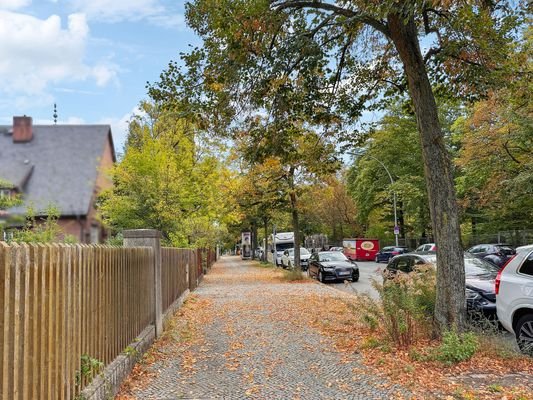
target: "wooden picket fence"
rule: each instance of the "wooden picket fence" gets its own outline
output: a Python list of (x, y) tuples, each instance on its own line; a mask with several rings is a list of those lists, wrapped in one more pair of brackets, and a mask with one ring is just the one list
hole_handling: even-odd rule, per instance
[(196, 250), (161, 247), (161, 272), (163, 309), (166, 310), (188, 289), (193, 290), (196, 286), (196, 279), (198, 272), (198, 254)]
[[(98, 245), (22, 244), (7, 244), (0, 242), (0, 309), (4, 313), (0, 317), (0, 399), (10, 400), (27, 399), (75, 399), (96, 374), (123, 352), (145, 328), (154, 323), (154, 276), (153, 272), (154, 250), (148, 247), (128, 248)], [(162, 248), (162, 279), (163, 311), (187, 289), (187, 265), (189, 265), (189, 287), (195, 288), (200, 279), (202, 254), (194, 250)]]

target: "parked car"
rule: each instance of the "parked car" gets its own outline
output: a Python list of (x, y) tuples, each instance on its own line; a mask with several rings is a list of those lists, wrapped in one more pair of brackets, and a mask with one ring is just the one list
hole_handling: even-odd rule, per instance
[(321, 282), (343, 280), (350, 280), (356, 283), (359, 279), (359, 269), (356, 263), (348, 259), (343, 253), (335, 251), (323, 252), (313, 253), (309, 261), (309, 268), (308, 272), (310, 277), (316, 277)]
[(437, 248), (435, 243), (427, 243), (422, 245), (421, 245), (414, 251), (417, 252), (436, 252)]
[(343, 251), (343, 247), (331, 247), (330, 246), (329, 251), (338, 251), (342, 252)]
[(523, 352), (533, 356), (533, 249), (528, 250), (518, 251), (516, 256), (509, 261), (499, 272), (495, 282), (495, 288), (498, 319), (505, 329), (515, 334), (518, 345)]
[(510, 258), (516, 254), (515, 249), (511, 246), (504, 244), (479, 244), (468, 249), (467, 252), (479, 258), (482, 258), (493, 263), (499, 267), (503, 266)]
[(409, 248), (402, 246), (387, 246), (383, 248), (376, 254), (375, 258), (375, 262), (379, 263), (380, 262), (387, 262), (393, 257), (397, 255), (409, 252)]
[[(281, 264), (283, 268), (293, 268), (294, 264), (294, 248), (291, 248), (284, 251), (281, 260)], [(305, 271), (308, 267), (308, 263), (311, 253), (305, 248), (300, 248), (300, 263), (301, 269)]]
[[(473, 313), (478, 313), (490, 318), (496, 317), (496, 296), (494, 287), (499, 268), (489, 262), (466, 253), (464, 258), (465, 270), (466, 292), (467, 310)], [(391, 259), (385, 270), (385, 278), (393, 278), (398, 272), (409, 273), (413, 271), (417, 265), (429, 264), (436, 265), (436, 254), (423, 254), (411, 253), (396, 256)]]

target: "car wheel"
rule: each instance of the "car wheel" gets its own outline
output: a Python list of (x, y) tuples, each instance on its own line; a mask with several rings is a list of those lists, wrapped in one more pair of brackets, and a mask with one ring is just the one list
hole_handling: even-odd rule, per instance
[(519, 347), (522, 352), (529, 355), (533, 355), (533, 314), (523, 316), (517, 323), (515, 330), (517, 343)]
[(322, 271), (319, 271), (318, 274), (318, 278), (317, 278), (319, 282), (323, 283), (324, 282), (323, 277)]
[(378, 263), (379, 263), (379, 259), (377, 255), (375, 258), (375, 262)]
[(352, 282), (358, 282), (359, 280), (359, 272), (354, 272), (352, 276)]

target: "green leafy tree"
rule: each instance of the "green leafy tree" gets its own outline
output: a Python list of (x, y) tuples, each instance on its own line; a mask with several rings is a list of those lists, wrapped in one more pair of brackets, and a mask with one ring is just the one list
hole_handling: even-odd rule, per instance
[(334, 153), (334, 146), (323, 137), (305, 126), (305, 118), (298, 119), (294, 114), (295, 110), (291, 107), (287, 107), (282, 116), (276, 121), (263, 127), (256, 127), (250, 131), (240, 141), (240, 151), (244, 159), (252, 165), (259, 165), (270, 172), (270, 186), (277, 192), (279, 197), (286, 200), (291, 217), (295, 245), (294, 250), (295, 269), (300, 269), (300, 214), (301, 208), (300, 199), (310, 183), (330, 174), (340, 167)]
[(517, 49), (511, 53), (507, 65), (512, 71), (502, 88), (491, 92), (487, 98), (476, 102), (470, 109), (466, 116), (457, 120), (454, 127), (459, 149), (456, 160), (459, 171), (456, 181), (461, 204), (466, 218), (470, 220), (473, 234), (484, 232), (492, 233), (498, 230), (527, 229), (532, 227), (533, 191), (533, 127), (532, 123), (533, 105), (531, 98), (533, 87), (531, 78), (532, 70), (531, 54), (533, 42), (533, 29), (528, 28)]
[(309, 234), (314, 234), (318, 233), (325, 234), (335, 243), (340, 243), (344, 237), (357, 237), (363, 233), (362, 226), (356, 222), (357, 209), (356, 205), (346, 186), (346, 171), (341, 171), (338, 174), (325, 177), (318, 182), (310, 186), (302, 198), (302, 232)]
[[(184, 58), (190, 74), (182, 74), (175, 64), (171, 65), (159, 84), (152, 87), (151, 96), (168, 104), (183, 103), (182, 93), (189, 93), (186, 105), (201, 114), (212, 107), (216, 111), (213, 126), (240, 117), (242, 103), (264, 108), (264, 99), (274, 98), (282, 105), (287, 82), (296, 82), (307, 89), (297, 103), (284, 103), (298, 109), (326, 131), (344, 121), (347, 132), (370, 98), (385, 98), (398, 90), (402, 94), (407, 91), (411, 99), (419, 133), (433, 230), (439, 248), (436, 313), (438, 322), (444, 327), (455, 326), (462, 329), (465, 320), (464, 271), (458, 211), (454, 189), (450, 159), (444, 140), (432, 83), (442, 83), (440, 90), (475, 98), (484, 95), (497, 77), (503, 73), (498, 67), (506, 57), (516, 21), (516, 8), (508, 1), (474, 1), (468, 2), (436, 1), (361, 1), (343, 2), (284, 0), (227, 1), (211, 0), (196, 0), (187, 6), (187, 18), (190, 25), (202, 38), (204, 46)], [(434, 42), (435, 46), (423, 53), (420, 42)], [(280, 96), (268, 96), (273, 91)]]
[(225, 183), (230, 179), (231, 173), (206, 146), (202, 147), (193, 125), (186, 118), (176, 118), (175, 114), (163, 113), (151, 104), (143, 104), (145, 115), (135, 119), (131, 124), (124, 158), (110, 171), (115, 186), (100, 196), (99, 205), (104, 221), (116, 230), (140, 228), (152, 228), (161, 231), (164, 240), (176, 246), (194, 246), (215, 245), (219, 234), (223, 234), (225, 221), (232, 219), (231, 205), (225, 201), (224, 195), (227, 190)]

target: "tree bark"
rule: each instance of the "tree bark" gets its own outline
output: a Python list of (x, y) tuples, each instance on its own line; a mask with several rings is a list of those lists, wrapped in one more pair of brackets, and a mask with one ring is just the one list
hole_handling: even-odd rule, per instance
[(299, 222), (299, 214), (297, 208), (297, 203), (296, 194), (292, 190), (290, 196), (291, 202), (291, 206), (292, 224), (294, 235), (294, 269), (301, 270), (300, 259), (300, 245)]
[(300, 245), (299, 222), (299, 216), (297, 206), (297, 196), (295, 191), (294, 182), (294, 169), (292, 166), (289, 173), (289, 183), (290, 195), (289, 193), (291, 208), (292, 222), (294, 238), (294, 269), (299, 271), (301, 270), (300, 259)]
[(268, 258), (267, 259), (268, 241), (268, 218), (266, 217), (263, 218), (264, 228), (264, 236), (265, 238), (263, 256), (263, 261), (266, 262), (267, 262)]
[(437, 107), (419, 45), (417, 28), (414, 19), (397, 13), (388, 14), (388, 25), (391, 38), (403, 64), (412, 101), (413, 101), (422, 148), (425, 176), (428, 193), (432, 225), (437, 248), (437, 294), (435, 316), (441, 328), (446, 329), (454, 328), (462, 331), (465, 325), (465, 282), (464, 259), (461, 241), (458, 211), (449, 155), (446, 149), (439, 119)]
[(254, 261), (256, 258), (255, 250), (257, 249), (257, 234), (258, 230), (257, 228), (257, 224), (254, 220), (251, 225), (252, 229), (252, 237), (251, 245), (252, 247), (251, 252), (251, 257)]

